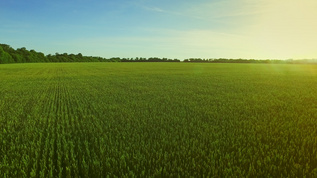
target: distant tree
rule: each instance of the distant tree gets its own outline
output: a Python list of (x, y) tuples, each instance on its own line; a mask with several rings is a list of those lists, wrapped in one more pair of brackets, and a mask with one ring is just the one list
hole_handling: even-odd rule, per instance
[(30, 62), (30, 57), (29, 59), (30, 52), (28, 50), (27, 51), (25, 47), (21, 47), (23, 48), (18, 48), (17, 51), (17, 53), (21, 56), (22, 60), (23, 63), (28, 62)]
[(122, 60), (118, 57), (113, 57), (109, 59), (111, 60), (109, 61), (114, 62), (120, 62)]
[(0, 47), (0, 63), (2, 64), (9, 63), (13, 63), (14, 61), (11, 55), (5, 51), (3, 49), (1, 45)]

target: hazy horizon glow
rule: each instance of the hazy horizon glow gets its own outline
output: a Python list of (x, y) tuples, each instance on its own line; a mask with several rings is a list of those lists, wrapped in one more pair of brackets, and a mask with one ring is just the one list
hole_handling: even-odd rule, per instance
[(260, 0), (256, 1), (248, 0), (176, 0), (172, 1), (136, 0), (103, 1), (99, 0), (48, 0), (44, 1), (38, 0), (21, 1), (15, 0), (0, 0), (0, 43), (8, 44), (15, 48), (24, 47), (49, 54), (60, 53), (81, 53), (85, 55), (108, 57), (163, 57), (183, 59), (188, 58), (217, 58), (290, 59), (317, 58), (317, 10), (317, 0)]

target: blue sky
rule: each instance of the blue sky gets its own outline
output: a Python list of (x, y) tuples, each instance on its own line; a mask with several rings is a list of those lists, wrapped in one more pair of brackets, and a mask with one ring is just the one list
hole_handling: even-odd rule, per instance
[(15, 48), (24, 47), (49, 54), (62, 53), (81, 53), (85, 55), (108, 57), (163, 57), (183, 59), (195, 57), (206, 58), (254, 58), (259, 59), (317, 58), (317, 12), (317, 0), (281, 0), (277, 1), (271, 0), (182, 0), (118, 0), (114, 1), (102, 0), (0, 0), (0, 43), (8, 44)]

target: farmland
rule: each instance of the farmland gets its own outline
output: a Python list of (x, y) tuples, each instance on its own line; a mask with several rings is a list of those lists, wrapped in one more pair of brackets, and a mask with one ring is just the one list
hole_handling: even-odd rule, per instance
[(189, 63), (69, 63), (49, 64), (10, 64), (0, 65), (0, 177), (158, 177), (212, 177), (317, 177), (317, 65), (265, 64), (211, 64)]

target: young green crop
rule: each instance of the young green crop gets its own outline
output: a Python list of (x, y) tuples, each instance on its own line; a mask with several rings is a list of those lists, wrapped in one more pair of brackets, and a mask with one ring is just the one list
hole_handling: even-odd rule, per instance
[(316, 94), (317, 82), (317, 65), (247, 64), (209, 64), (187, 63), (65, 63), (63, 64), (24, 64), (0, 65), (0, 177), (168, 177), (317, 177), (317, 171), (317, 98)]

